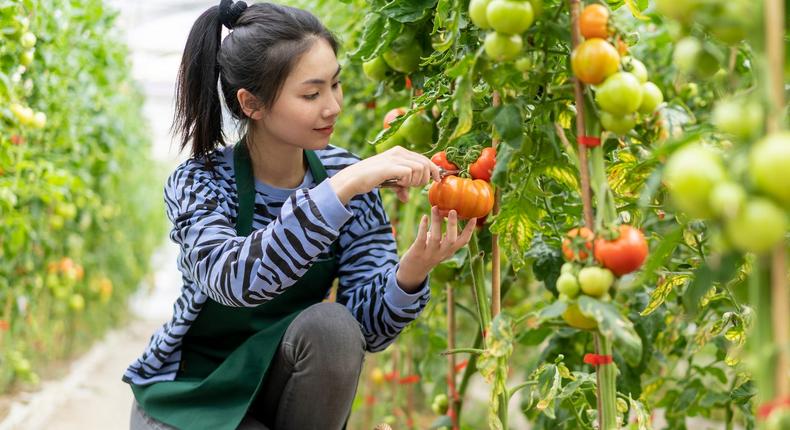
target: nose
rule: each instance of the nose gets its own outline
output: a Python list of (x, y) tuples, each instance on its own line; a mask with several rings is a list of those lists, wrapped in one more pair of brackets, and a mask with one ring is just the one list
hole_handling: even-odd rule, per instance
[(323, 115), (325, 118), (329, 118), (337, 116), (340, 112), (342, 108), (342, 98), (337, 96), (329, 97), (329, 101), (327, 106), (323, 109)]

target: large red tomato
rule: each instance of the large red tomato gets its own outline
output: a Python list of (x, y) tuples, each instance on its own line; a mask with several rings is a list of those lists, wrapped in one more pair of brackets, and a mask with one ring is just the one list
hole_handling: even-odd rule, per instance
[(643, 234), (640, 230), (628, 225), (620, 225), (618, 229), (619, 237), (613, 240), (608, 240), (602, 237), (596, 238), (594, 252), (595, 258), (605, 267), (611, 270), (615, 275), (620, 276), (635, 271), (642, 265), (646, 258), (648, 253), (648, 244)]
[(407, 108), (403, 107), (398, 107), (400, 108), (395, 108), (389, 111), (385, 116), (383, 122), (383, 128), (386, 129), (390, 127), (390, 123), (407, 112)]
[(441, 182), (435, 182), (431, 187), (429, 193), (429, 200), (432, 206), (436, 206), (442, 211), (455, 210), (460, 219), (480, 218), (487, 215), (493, 207), (494, 201), (494, 194), (492, 186), (488, 182), (481, 180), (474, 180), (451, 175), (443, 178)]
[(446, 151), (439, 151), (431, 157), (431, 161), (438, 166), (444, 169), (449, 171), (458, 170), (458, 167), (447, 159)]

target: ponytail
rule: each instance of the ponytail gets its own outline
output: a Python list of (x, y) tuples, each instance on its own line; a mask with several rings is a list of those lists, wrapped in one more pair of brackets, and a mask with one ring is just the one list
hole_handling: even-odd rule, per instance
[(220, 45), (222, 25), (219, 14), (219, 7), (213, 6), (203, 13), (193, 25), (187, 40), (177, 78), (175, 115), (172, 131), (180, 136), (180, 151), (192, 143), (191, 157), (198, 159), (204, 159), (209, 169), (213, 167), (209, 156), (216, 147), (224, 144), (222, 129), (222, 116), (218, 88), (219, 68), (217, 62), (217, 55)]

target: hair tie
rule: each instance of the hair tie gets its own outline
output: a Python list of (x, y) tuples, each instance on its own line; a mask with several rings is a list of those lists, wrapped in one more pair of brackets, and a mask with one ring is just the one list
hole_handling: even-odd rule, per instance
[(246, 10), (247, 6), (246, 2), (240, 1), (234, 3), (233, 0), (221, 0), (219, 7), (219, 19), (222, 24), (229, 29), (233, 29), (242, 13)]

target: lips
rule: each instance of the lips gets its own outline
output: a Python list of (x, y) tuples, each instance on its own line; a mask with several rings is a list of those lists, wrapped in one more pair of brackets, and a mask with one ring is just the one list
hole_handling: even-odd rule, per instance
[(332, 125), (322, 128), (318, 128), (314, 129), (316, 131), (323, 134), (331, 134), (333, 131), (334, 126)]

